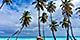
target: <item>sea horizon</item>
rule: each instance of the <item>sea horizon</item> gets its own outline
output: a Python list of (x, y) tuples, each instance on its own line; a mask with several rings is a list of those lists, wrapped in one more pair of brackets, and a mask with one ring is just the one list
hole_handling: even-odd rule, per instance
[[(17, 38), (36, 38), (38, 36), (20, 36)], [(56, 36), (56, 38), (66, 38), (68, 36)], [(8, 38), (10, 36), (0, 36), (0, 38)], [(45, 38), (53, 38), (53, 36), (45, 36)], [(80, 38), (80, 36), (75, 36), (76, 38)], [(12, 37), (10, 38), (16, 38), (16, 36)]]

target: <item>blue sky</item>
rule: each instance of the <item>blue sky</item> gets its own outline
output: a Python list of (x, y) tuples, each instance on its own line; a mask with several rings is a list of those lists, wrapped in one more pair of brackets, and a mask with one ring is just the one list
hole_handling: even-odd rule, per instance
[[(1, 10), (0, 8), (0, 36), (10, 36), (12, 34), (21, 27), (20, 20), (19, 20), (22, 15), (22, 13), (26, 10), (30, 11), (31, 12), (32, 22), (30, 23), (30, 27), (24, 28), (24, 29), (20, 35), (22, 36), (26, 36), (24, 35), (29, 36), (37, 36), (38, 34), (37, 20), (37, 11), (38, 10), (34, 9), (34, 5), (31, 5), (31, 3), (35, 0), (12, 0), (13, 2), (14, 3), (10, 5), (10, 6), (5, 4), (2, 8)], [(76, 36), (80, 36), (80, 32), (78, 31), (80, 28), (80, 21), (79, 16), (74, 13), (76, 12), (77, 11), (73, 10), (74, 12), (73, 16), (72, 16), (71, 20), (73, 28), (74, 33)], [(53, 16), (53, 19), (57, 19), (58, 23), (59, 22), (64, 18), (62, 18), (63, 16), (61, 14), (61, 10), (59, 6), (60, 6), (61, 2), (60, 0), (56, 0), (58, 1), (53, 1), (57, 3), (56, 6), (57, 6), (56, 11)], [(65, 36), (66, 34), (66, 30), (61, 28), (61, 24), (58, 28), (57, 26), (58, 30), (55, 34), (58, 36)], [(47, 21), (46, 25), (45, 23), (45, 28), (46, 36), (50, 36), (52, 35), (50, 30), (49, 27), (49, 23), (51, 22)], [(75, 6), (72, 8), (75, 9), (77, 7), (79, 7), (80, 3), (80, 1), (78, 0), (73, 0), (72, 2)], [(0, 6), (2, 4), (2, 0), (0, 0)], [(45, 12), (48, 13), (48, 16), (49, 14), (46, 10), (45, 8)], [(42, 22), (41, 25), (42, 27)], [(59, 2), (60, 2), (60, 3), (59, 4)], [(41, 12), (42, 14), (42, 11)], [(41, 28), (41, 30), (42, 30), (42, 29)], [(47, 35), (47, 34), (48, 34), (49, 35)]]

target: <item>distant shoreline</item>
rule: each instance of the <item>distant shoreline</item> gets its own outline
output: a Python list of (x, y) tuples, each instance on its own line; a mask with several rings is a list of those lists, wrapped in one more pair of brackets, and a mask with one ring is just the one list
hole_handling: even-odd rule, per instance
[[(38, 36), (19, 36), (19, 38), (36, 38)], [(66, 38), (66, 36), (56, 36), (56, 38)], [(0, 38), (8, 38), (10, 36), (0, 36)], [(51, 36), (46, 36), (46, 38), (54, 38)], [(74, 37), (80, 38), (80, 36), (76, 36)], [(16, 37), (11, 37), (13, 38), (17, 37), (15, 36)]]

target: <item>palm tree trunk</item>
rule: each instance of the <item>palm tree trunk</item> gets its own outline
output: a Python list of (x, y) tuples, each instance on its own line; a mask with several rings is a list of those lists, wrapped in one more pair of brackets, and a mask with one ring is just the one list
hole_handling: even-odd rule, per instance
[(16, 40), (18, 39), (19, 35), (23, 29), (25, 27), (23, 26), (20, 30), (17, 35)]
[(39, 20), (40, 14), (40, 9), (38, 12), (38, 28), (39, 36), (41, 36), (40, 24), (40, 18)]
[[(54, 40), (56, 40), (55, 33), (54, 35), (54, 31), (51, 27), (51, 29), (53, 36)], [(52, 22), (52, 13), (50, 13), (50, 14), (51, 24)]]
[(70, 39), (73, 40), (71, 36), (69, 34)]
[(7, 40), (10, 40), (10, 38), (17, 34), (19, 31), (20, 30), (16, 31), (13, 35), (12, 33), (12, 36), (9, 36)]
[(16, 35), (18, 33), (19, 34), (22, 30), (24, 27), (21, 27), (20, 30), (18, 30), (7, 39), (8, 40), (12, 37)]
[(69, 26), (67, 29), (67, 39), (65, 40), (69, 40)]
[(73, 33), (72, 26), (70, 25), (71, 34), (74, 40), (76, 40), (76, 39)]
[(55, 33), (54, 35), (54, 31), (55, 30), (51, 29), (52, 31), (52, 35), (53, 33), (54, 40), (56, 40)]
[[(71, 23), (70, 21), (70, 26), (71, 34), (74, 40), (76, 40), (75, 36), (74, 36), (71, 24)], [(70, 18), (68, 17), (69, 22), (70, 20)]]
[(52, 13), (50, 13), (50, 18), (52, 23)]
[(43, 24), (43, 40), (45, 40), (45, 33), (44, 26), (44, 22)]

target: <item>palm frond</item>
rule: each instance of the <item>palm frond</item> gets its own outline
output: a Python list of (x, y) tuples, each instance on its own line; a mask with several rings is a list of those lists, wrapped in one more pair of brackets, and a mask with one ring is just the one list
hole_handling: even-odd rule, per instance
[(46, 22), (48, 18), (47, 13), (43, 12), (42, 16), (39, 18), (41, 18), (41, 22), (44, 23)]
[(71, 2), (73, 0), (68, 0), (68, 2)]
[(78, 7), (74, 10), (76, 10), (80, 9), (80, 7)]
[(65, 0), (66, 3), (68, 0)]
[(68, 4), (71, 5), (73, 7), (75, 6), (71, 3)]
[(44, 0), (42, 1), (47, 2), (49, 0)]
[(31, 18), (30, 14), (31, 15), (29, 11), (24, 11), (23, 16), (20, 18), (21, 22), (19, 23), (22, 23), (22, 26), (26, 26), (30, 24), (28, 23), (30, 23), (32, 18)]
[(32, 5), (36, 3), (36, 1), (32, 3)]
[(53, 13), (53, 10), (55, 13), (56, 6), (53, 4), (56, 4), (52, 2), (54, 1), (50, 1), (47, 6), (47, 8), (46, 8), (48, 12)]

